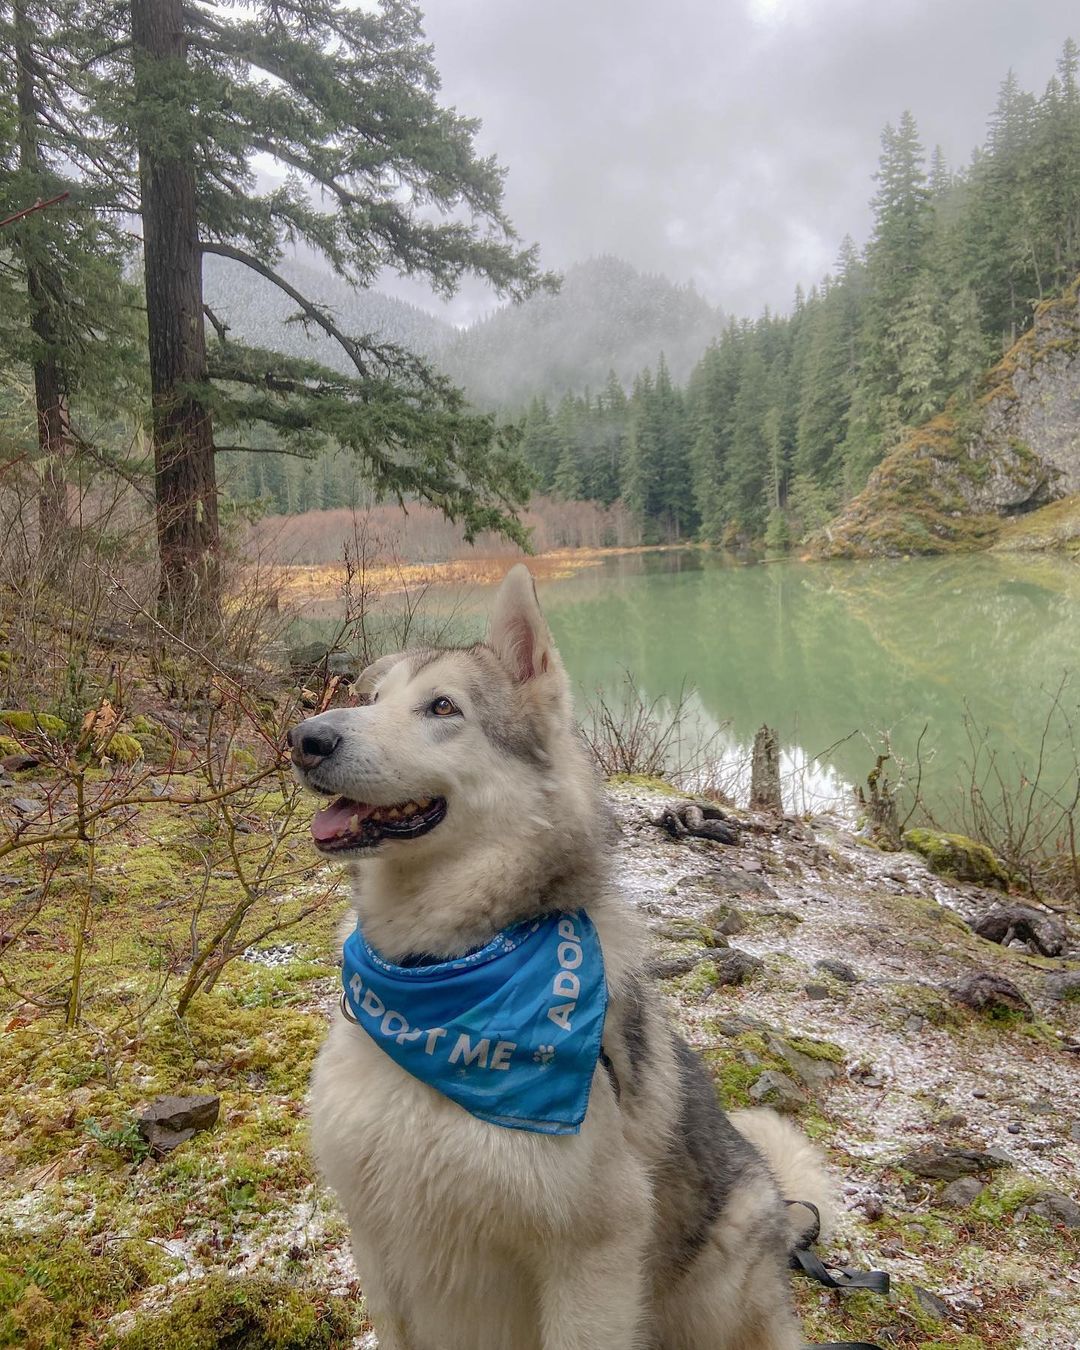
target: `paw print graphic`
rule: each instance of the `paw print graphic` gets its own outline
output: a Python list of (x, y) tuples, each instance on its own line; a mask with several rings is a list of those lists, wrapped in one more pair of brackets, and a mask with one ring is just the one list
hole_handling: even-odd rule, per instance
[(551, 1062), (555, 1056), (555, 1047), (552, 1045), (547, 1045), (541, 1044), (533, 1055), (534, 1062), (545, 1065)]

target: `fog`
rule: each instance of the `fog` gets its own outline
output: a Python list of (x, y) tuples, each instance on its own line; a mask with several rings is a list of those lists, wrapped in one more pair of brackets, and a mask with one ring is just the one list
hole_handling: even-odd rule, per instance
[[(1080, 36), (1080, 12), (1070, 0), (1040, 0), (1027, 7), (1003, 0), (674, 0), (662, 5), (630, 0), (425, 0), (426, 23), (448, 103), (484, 122), (478, 144), (507, 166), (507, 209), (524, 239), (540, 243), (544, 264), (555, 269), (600, 253), (615, 253), (641, 268), (688, 282), (731, 313), (753, 315), (766, 305), (786, 311), (798, 282), (807, 287), (830, 268), (845, 232), (864, 242), (870, 227), (870, 201), (882, 127), (910, 106), (928, 148), (940, 143), (953, 166), (965, 163), (981, 139), (1001, 81), (1011, 66), (1025, 86), (1041, 93), (1067, 35)], [(463, 323), (496, 303), (482, 288), (469, 286), (446, 308), (420, 287), (399, 281), (384, 288)]]

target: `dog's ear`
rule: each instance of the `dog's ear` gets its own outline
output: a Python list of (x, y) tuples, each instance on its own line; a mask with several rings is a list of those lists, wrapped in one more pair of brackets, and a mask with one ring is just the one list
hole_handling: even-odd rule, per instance
[(398, 652), (380, 657), (364, 669), (352, 687), (352, 693), (361, 698), (368, 698), (388, 671), (405, 657), (406, 652)]
[(523, 564), (517, 564), (509, 572), (503, 581), (497, 594), (488, 637), (488, 642), (515, 679), (522, 684), (561, 670), (551, 633), (540, 609), (531, 575)]

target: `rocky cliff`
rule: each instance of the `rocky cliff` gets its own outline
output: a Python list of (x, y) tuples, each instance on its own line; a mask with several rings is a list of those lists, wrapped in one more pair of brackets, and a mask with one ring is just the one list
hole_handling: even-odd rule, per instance
[(1040, 305), (1032, 327), (985, 377), (971, 404), (954, 400), (946, 411), (910, 433), (874, 471), (865, 488), (833, 523), (811, 541), (810, 552), (817, 557), (860, 557), (942, 553), (990, 546), (1008, 521), (1080, 492), (1080, 279), (1064, 296)]

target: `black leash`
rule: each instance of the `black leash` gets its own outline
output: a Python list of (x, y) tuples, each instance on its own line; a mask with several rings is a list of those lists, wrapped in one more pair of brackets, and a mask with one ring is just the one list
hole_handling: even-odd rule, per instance
[[(789, 1266), (830, 1289), (865, 1289), (886, 1296), (890, 1289), (890, 1276), (884, 1271), (858, 1271), (851, 1268), (843, 1267), (830, 1271), (810, 1248), (820, 1235), (820, 1212), (812, 1202), (788, 1200), (787, 1205), (799, 1204), (812, 1213), (814, 1221), (813, 1226), (790, 1251)], [(816, 1343), (806, 1350), (882, 1350), (879, 1346), (864, 1341)]]

